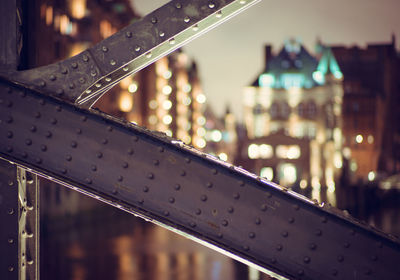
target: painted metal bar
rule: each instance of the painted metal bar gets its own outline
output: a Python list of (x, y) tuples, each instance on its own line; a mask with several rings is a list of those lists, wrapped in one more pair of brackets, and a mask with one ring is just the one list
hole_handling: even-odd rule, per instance
[(94, 46), (71, 58), (46, 66), (25, 71), (0, 73), (4, 77), (48, 95), (52, 95), (71, 103), (75, 103), (80, 106), (90, 108), (99, 97), (123, 78), (136, 72), (178, 48), (261, 0), (189, 0), (185, 1), (179, 0), (174, 0), (135, 22)]
[(0, 86), (0, 156), (64, 185), (151, 221), (256, 267), (280, 279), (397, 279), (400, 274), (400, 245), (398, 240), (360, 223), (336, 209), (320, 205), (244, 170), (221, 161), (214, 157), (200, 152), (176, 140), (95, 111), (88, 111), (3, 81)]

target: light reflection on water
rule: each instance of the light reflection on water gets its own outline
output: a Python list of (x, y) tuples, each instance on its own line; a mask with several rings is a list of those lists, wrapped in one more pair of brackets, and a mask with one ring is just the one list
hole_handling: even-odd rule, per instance
[(41, 269), (42, 279), (79, 280), (95, 279), (120, 280), (204, 280), (237, 279), (235, 275), (236, 262), (225, 256), (203, 246), (160, 227), (143, 221), (130, 215), (117, 213), (117, 210), (109, 209), (115, 219), (106, 219), (102, 225), (102, 221), (96, 221), (69, 228), (50, 230), (42, 237), (42, 258)]

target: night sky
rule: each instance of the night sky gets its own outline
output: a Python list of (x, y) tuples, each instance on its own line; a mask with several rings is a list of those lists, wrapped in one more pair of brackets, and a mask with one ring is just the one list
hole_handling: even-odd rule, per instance
[[(313, 53), (315, 43), (318, 37), (323, 43), (348, 46), (355, 45), (364, 46), (368, 43), (387, 43), (392, 41), (392, 33), (396, 36), (396, 47), (400, 47), (400, 0), (262, 0), (261, 2), (191, 42), (184, 47), (185, 52), (197, 61), (199, 68), (204, 92), (208, 99), (208, 102), (217, 114), (222, 114), (225, 109), (225, 104), (229, 103), (238, 119), (242, 120), (242, 88), (251, 83), (264, 68), (264, 44), (272, 44), (274, 53), (279, 51), (284, 41), (289, 38), (299, 38), (310, 52)], [(168, 2), (164, 0), (132, 0), (135, 8), (140, 14), (144, 15)]]

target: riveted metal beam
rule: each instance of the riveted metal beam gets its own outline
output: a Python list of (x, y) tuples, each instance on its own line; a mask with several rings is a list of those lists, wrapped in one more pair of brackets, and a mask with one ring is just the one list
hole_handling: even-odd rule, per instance
[(18, 256), (19, 270), (18, 268), (19, 276), (18, 280), (36, 280), (40, 279), (39, 274), (39, 218), (40, 214), (39, 207), (39, 181), (37, 175), (27, 172), (23, 167), (17, 167), (18, 194), (19, 214), (19, 245)]
[(75, 56), (60, 62), (46, 66), (25, 71), (0, 73), (9, 79), (45, 94), (55, 96), (71, 103), (75, 103), (83, 107), (90, 108), (98, 98), (119, 81), (126, 76), (136, 72), (195, 38), (252, 5), (261, 0), (203, 0), (189, 1), (173, 0), (165, 5), (123, 29), (96, 45)]
[(19, 211), (18, 204), (18, 183), (16, 179), (16, 167), (9, 163), (3, 160), (0, 160), (0, 250), (1, 254), (0, 261), (0, 279), (18, 280), (18, 215)]
[(333, 208), (323, 207), (295, 193), (260, 178), (255, 175), (186, 146), (181, 142), (98, 112), (84, 110), (3, 81), (0, 87), (0, 156), (53, 180), (124, 210), (154, 222), (227, 254), (282, 279), (397, 279), (400, 274), (400, 245), (397, 240), (357, 222)]

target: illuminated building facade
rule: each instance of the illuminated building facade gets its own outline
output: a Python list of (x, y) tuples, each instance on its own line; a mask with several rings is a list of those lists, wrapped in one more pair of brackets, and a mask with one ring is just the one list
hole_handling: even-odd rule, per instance
[(344, 75), (343, 86), (344, 90), (343, 109), (344, 154), (349, 161), (350, 168), (353, 173), (353, 180), (373, 181), (378, 178), (377, 173), (383, 172), (385, 176), (400, 172), (400, 126), (398, 121), (400, 117), (398, 107), (400, 103), (400, 86), (399, 82), (400, 72), (400, 61), (396, 51), (395, 38), (393, 37), (392, 42), (384, 44), (369, 44), (366, 48), (335, 46), (332, 50)]
[(102, 98), (98, 105), (100, 109), (110, 112), (109, 103), (114, 104), (115, 107), (112, 113), (139, 125), (144, 126), (150, 129), (166, 133), (166, 135), (182, 140), (185, 144), (189, 144), (197, 148), (202, 149), (206, 146), (204, 127), (206, 120), (204, 116), (204, 108), (206, 101), (206, 97), (202, 91), (197, 69), (196, 65), (186, 54), (181, 51), (177, 51), (168, 56), (161, 59), (134, 75), (126, 78), (120, 82), (121, 91), (113, 95), (107, 95)]
[(266, 46), (266, 68), (257, 78), (252, 85), (245, 88), (243, 92), (244, 114), (245, 125), (247, 130), (247, 138), (241, 145), (241, 150), (236, 163), (271, 180), (286, 186), (306, 188), (311, 187), (314, 193), (313, 197), (319, 199), (318, 194), (321, 187), (327, 187), (329, 193), (333, 193), (342, 167), (342, 151), (341, 109), (343, 93), (342, 86), (343, 75), (330, 49), (321, 46), (318, 58), (309, 54), (299, 41), (289, 39), (277, 56), (271, 53), (271, 46)]
[(227, 106), (225, 113), (221, 118), (216, 116), (210, 107), (207, 107), (205, 111), (206, 123), (204, 128), (205, 138), (207, 143), (207, 147), (205, 148), (205, 152), (215, 156), (224, 161), (228, 162), (233, 163), (236, 157), (237, 153), (238, 142), (237, 129), (237, 123), (234, 115)]

